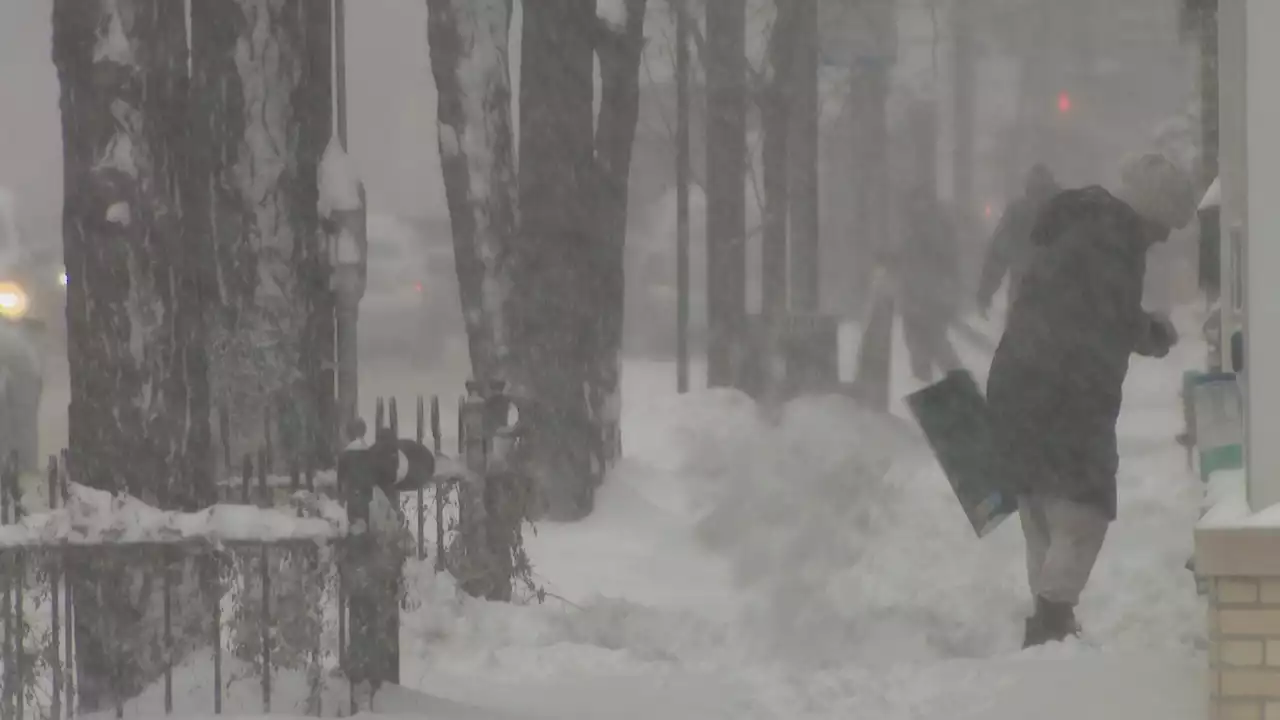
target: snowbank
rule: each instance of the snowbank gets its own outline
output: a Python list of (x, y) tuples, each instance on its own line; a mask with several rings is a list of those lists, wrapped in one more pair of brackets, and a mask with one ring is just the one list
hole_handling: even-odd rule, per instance
[(1254, 512), (1250, 506), (1247, 497), (1247, 478), (1245, 469), (1215, 471), (1210, 477), (1204, 503), (1205, 511), (1197, 527), (1208, 529), (1247, 528), (1271, 528), (1280, 527), (1280, 503)]
[(30, 547), (40, 545), (71, 545), (168, 543), (201, 540), (215, 543), (245, 541), (322, 540), (344, 536), (348, 530), (345, 509), (332, 500), (300, 492), (294, 497), (309, 517), (298, 517), (298, 511), (240, 505), (220, 504), (194, 514), (160, 510), (133, 498), (73, 484), (69, 488), (70, 498), (65, 508), (28, 515), (18, 523), (0, 526), (0, 548)]
[[(317, 488), (326, 488), (337, 487), (337, 476), (335, 471), (329, 470), (315, 473), (312, 479), (313, 485)], [(274, 490), (283, 489), (291, 489), (295, 482), (293, 477), (286, 475), (270, 475), (265, 478), (265, 483), (267, 487)], [(245, 482), (243, 476), (233, 476), (220, 480), (219, 485), (232, 491), (243, 489)], [(257, 493), (263, 485), (263, 479), (256, 477), (249, 477), (249, 485), (252, 493)], [(297, 482), (301, 488), (307, 488), (307, 481), (301, 477)]]
[(358, 210), (361, 206), (358, 174), (349, 156), (343, 149), (338, 139), (334, 137), (330, 141), (323, 155), (318, 172), (319, 193), (318, 210), (322, 217), (328, 217), (337, 212)]
[[(975, 538), (943, 476), (909, 420), (865, 413), (843, 397), (811, 398), (790, 403), (776, 425), (759, 416), (751, 399), (723, 388), (675, 395), (671, 363), (628, 363), (624, 376), (626, 456), (599, 490), (595, 512), (579, 524), (541, 524), (525, 533), (535, 579), (551, 593), (543, 605), (488, 603), (461, 596), (450, 579), (413, 564), (414, 607), (405, 617), (404, 683), (463, 701), (472, 696), (518, 698), (554, 717), (985, 718), (1001, 720), (1088, 708), (1070, 716), (1199, 718), (1205, 611), (1186, 563), (1203, 490), (1173, 439), (1179, 428), (1180, 368), (1199, 361), (1204, 349), (1187, 344), (1164, 362), (1134, 359), (1120, 423), (1119, 512), (1080, 609), (1086, 640), (1021, 652), (1022, 623), (1029, 606), (1023, 542), (1016, 517), (981, 541)], [(594, 706), (591, 687), (620, 699), (617, 714), (581, 710)]]
[[(190, 720), (194, 718), (315, 717), (308, 712), (309, 684), (305, 671), (277, 668), (272, 675), (271, 712), (263, 712), (261, 681), (255, 668), (226, 651), (223, 655), (222, 715), (214, 715), (214, 678), (212, 652), (206, 650), (194, 654), (173, 670), (173, 714), (164, 713), (164, 680), (158, 680), (137, 697), (124, 704), (124, 716), (131, 718), (181, 717)], [(398, 686), (386, 686), (375, 696), (373, 713), (361, 713), (355, 717), (380, 717), (429, 718), (444, 720), (512, 720), (530, 716), (450, 700)], [(326, 674), (322, 681), (320, 695), (320, 717), (344, 717), (349, 715), (350, 689), (345, 679), (338, 674)], [(84, 715), (85, 720), (107, 720), (115, 717), (114, 710)]]
[(626, 9), (624, 0), (602, 0), (596, 4), (598, 17), (612, 28), (617, 29), (624, 28), (626, 21)]

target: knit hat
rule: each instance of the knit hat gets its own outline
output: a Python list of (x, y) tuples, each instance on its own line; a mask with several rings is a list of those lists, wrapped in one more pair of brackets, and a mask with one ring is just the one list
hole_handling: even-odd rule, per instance
[(1122, 162), (1120, 170), (1120, 184), (1115, 195), (1145, 219), (1161, 224), (1172, 229), (1181, 229), (1189, 223), (1195, 213), (1196, 201), (1191, 180), (1185, 172), (1160, 152), (1140, 155), (1130, 156)]

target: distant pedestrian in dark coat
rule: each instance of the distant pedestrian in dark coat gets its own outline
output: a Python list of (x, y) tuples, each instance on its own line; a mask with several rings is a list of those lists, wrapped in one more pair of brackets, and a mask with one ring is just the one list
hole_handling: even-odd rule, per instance
[(1009, 203), (994, 232), (984, 260), (978, 286), (977, 303), (980, 313), (986, 317), (995, 294), (1007, 276), (1006, 296), (1010, 306), (1021, 278), (1030, 260), (1032, 230), (1037, 216), (1046, 203), (1061, 190), (1050, 170), (1044, 164), (1036, 164), (1029, 170), (1023, 195)]
[(1096, 185), (1055, 195), (1040, 213), (1032, 229), (1033, 257), (1019, 286), (990, 369), (987, 391), (994, 441), (1020, 494), (1020, 514), (1027, 542), (1029, 580), (1037, 608), (1027, 624), (1027, 644), (1037, 644), (1078, 632), (1073, 613), (1117, 510), (1116, 476), (1118, 464), (1116, 424), (1131, 353), (1163, 358), (1178, 338), (1169, 320), (1147, 313), (1141, 306), (1147, 249), (1190, 221), (1195, 205), (1190, 181), (1178, 167), (1162, 155), (1152, 154), (1126, 160), (1115, 195)]
[(897, 266), (898, 306), (913, 375), (923, 382), (932, 381), (935, 367), (943, 374), (959, 368), (961, 363), (948, 334), (949, 327), (954, 322), (961, 297), (956, 229), (948, 210), (937, 198), (931, 187), (917, 186), (907, 194), (902, 219), (902, 237), (895, 259)]

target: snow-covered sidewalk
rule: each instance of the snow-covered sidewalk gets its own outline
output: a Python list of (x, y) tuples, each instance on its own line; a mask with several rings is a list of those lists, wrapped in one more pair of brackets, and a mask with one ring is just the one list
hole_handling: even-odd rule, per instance
[[(577, 720), (864, 718), (879, 720), (1157, 719), (1200, 720), (1206, 714), (1203, 607), (1186, 564), (1203, 488), (1185, 468), (1183, 451), (1173, 442), (1181, 423), (1177, 396), (1182, 368), (1196, 365), (1202, 349), (1191, 345), (1163, 362), (1134, 359), (1121, 424), (1120, 512), (1081, 607), (1085, 640), (1023, 652), (1019, 648), (1027, 598), (1021, 536), (1014, 518), (981, 542), (974, 537), (939, 470), (909, 421), (866, 414), (844, 398), (810, 398), (792, 403), (776, 425), (758, 417), (750, 400), (730, 390), (674, 394), (670, 364), (629, 362), (624, 377), (626, 458), (602, 487), (594, 515), (579, 524), (539, 526), (525, 537), (536, 577), (548, 593), (545, 604), (493, 604), (465, 598), (426, 561), (410, 564), (411, 606), (402, 622), (402, 682), (379, 695), (377, 710), (386, 716), (477, 719), (558, 718)], [(180, 716), (198, 716), (213, 693), (183, 673)], [(249, 678), (228, 707), (231, 716), (257, 711), (257, 685)], [(275, 711), (300, 715), (281, 677)], [(326, 716), (344, 702), (345, 689), (327, 688)], [(162, 707), (154, 692), (131, 715)], [(894, 394), (900, 397), (912, 388), (899, 370)], [(983, 358), (969, 357), (977, 376), (986, 374)]]
[(597, 512), (582, 524), (540, 526), (527, 540), (536, 575), (552, 595), (543, 606), (499, 606), (458, 599), (448, 582), (424, 570), (416, 576), (422, 605), (406, 622), (406, 684), (461, 702), (484, 700), (541, 716), (595, 718), (897, 718), (1154, 717), (1199, 720), (1205, 713), (1203, 606), (1185, 567), (1202, 490), (1173, 439), (1180, 426), (1177, 395), (1180, 370), (1195, 364), (1202, 349), (1188, 346), (1164, 362), (1135, 359), (1121, 423), (1121, 509), (1081, 609), (1086, 640), (1029, 652), (1018, 649), (1027, 599), (1021, 541), (1015, 518), (982, 542), (973, 537), (942, 475), (909, 425), (865, 414), (840, 397), (794, 402), (776, 427), (757, 417), (749, 400), (731, 391), (702, 391), (680, 398), (669, 390), (674, 371), (662, 362), (627, 365), (625, 434), (629, 456), (600, 491)]

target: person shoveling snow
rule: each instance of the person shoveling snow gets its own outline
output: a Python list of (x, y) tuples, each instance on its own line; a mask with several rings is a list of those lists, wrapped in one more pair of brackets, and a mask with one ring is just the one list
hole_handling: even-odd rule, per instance
[(1147, 313), (1141, 306), (1147, 250), (1190, 221), (1195, 205), (1187, 175), (1162, 155), (1150, 154), (1126, 160), (1121, 170), (1121, 184), (1114, 195), (1098, 185), (1057, 194), (1039, 214), (1032, 235), (1033, 255), (1009, 311), (1006, 327), (991, 364), (987, 389), (993, 445), (1019, 495), (1019, 513), (1025, 536), (1029, 581), (1036, 608), (1026, 624), (1024, 646), (1038, 645), (1079, 633), (1074, 610), (1099, 554), (1110, 523), (1116, 518), (1118, 458), (1116, 428), (1131, 353), (1164, 358), (1178, 338), (1169, 319)]

